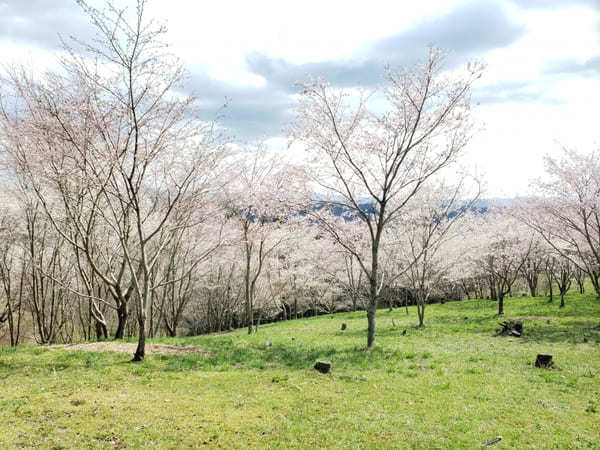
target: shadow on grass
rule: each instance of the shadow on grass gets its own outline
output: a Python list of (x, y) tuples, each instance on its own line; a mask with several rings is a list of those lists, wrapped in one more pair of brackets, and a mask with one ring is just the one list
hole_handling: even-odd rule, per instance
[(401, 360), (410, 360), (418, 357), (416, 352), (388, 349), (376, 346), (368, 352), (361, 346), (346, 346), (337, 348), (331, 345), (315, 347), (299, 344), (274, 345), (268, 348), (263, 345), (249, 345), (243, 342), (236, 343), (229, 339), (216, 340), (204, 348), (213, 355), (208, 357), (201, 354), (161, 355), (150, 355), (143, 363), (130, 363), (130, 355), (110, 352), (94, 353), (79, 350), (73, 351), (62, 350), (58, 351), (33, 352), (31, 348), (14, 352), (7, 358), (0, 353), (0, 378), (11, 373), (24, 372), (41, 376), (59, 374), (64, 371), (83, 371), (92, 370), (101, 375), (110, 373), (115, 369), (123, 368), (132, 375), (145, 375), (154, 372), (211, 371), (224, 372), (238, 370), (274, 369), (301, 370), (311, 369), (316, 360), (331, 360), (336, 369), (370, 370), (383, 367)]
[[(391, 312), (379, 311), (377, 318), (377, 337), (384, 345), (366, 352), (364, 348), (366, 333), (366, 322), (359, 313), (345, 313), (333, 316), (339, 322), (348, 322), (349, 328), (344, 331), (324, 324), (330, 319), (317, 318), (304, 321), (293, 321), (267, 325), (263, 329), (289, 327), (289, 333), (298, 339), (282, 343), (274, 339), (274, 345), (267, 347), (263, 337), (253, 342), (239, 335), (218, 335), (201, 338), (190, 338), (167, 341), (172, 344), (201, 345), (203, 354), (163, 355), (151, 355), (142, 364), (130, 364), (131, 354), (106, 352), (100, 353), (68, 350), (52, 350), (44, 347), (0, 348), (0, 378), (9, 378), (14, 370), (26, 373), (53, 374), (65, 371), (92, 370), (101, 374), (124, 370), (135, 375), (146, 374), (152, 371), (225, 371), (251, 369), (278, 369), (305, 370), (311, 368), (317, 359), (331, 360), (336, 368), (367, 370), (392, 364), (399, 359), (410, 359), (416, 357), (402, 345), (403, 339), (419, 339), (412, 342), (414, 349), (420, 340), (461, 338), (489, 340), (499, 327), (498, 322), (517, 318), (524, 321), (524, 332), (520, 342), (558, 342), (581, 343), (585, 340), (594, 345), (600, 342), (600, 301), (582, 296), (569, 296), (566, 308), (561, 309), (555, 304), (547, 304), (544, 298), (507, 298), (505, 316), (496, 316), (495, 310), (496, 303), (491, 301), (463, 301), (429, 306), (426, 313), (426, 328), (417, 328), (416, 317), (412, 308), (410, 316), (406, 316), (403, 309)], [(392, 319), (396, 319), (397, 326), (392, 326)]]

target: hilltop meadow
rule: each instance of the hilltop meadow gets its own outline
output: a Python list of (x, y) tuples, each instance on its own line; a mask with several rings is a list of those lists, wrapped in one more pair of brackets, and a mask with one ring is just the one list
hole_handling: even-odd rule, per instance
[[(130, 363), (131, 352), (93, 352), (95, 343), (78, 346), (26, 346), (0, 349), (0, 447), (84, 448), (179, 447), (239, 448), (476, 448), (499, 437), (493, 448), (595, 448), (600, 440), (600, 303), (593, 295), (569, 294), (564, 309), (542, 297), (507, 298), (505, 319), (523, 320), (524, 331), (521, 338), (496, 335), (499, 319), (495, 300), (469, 300), (429, 306), (427, 327), (416, 327), (416, 307), (379, 311), (377, 343), (368, 351), (364, 349), (365, 312), (335, 314), (263, 325), (256, 334), (248, 335), (244, 330), (196, 337), (155, 339), (149, 342), (149, 354), (142, 363)], [(552, 353), (556, 367), (549, 369), (535, 368), (536, 353)], [(323, 375), (311, 368), (317, 359), (332, 361), (332, 372)], [(118, 351), (122, 345), (108, 341), (105, 345)]]

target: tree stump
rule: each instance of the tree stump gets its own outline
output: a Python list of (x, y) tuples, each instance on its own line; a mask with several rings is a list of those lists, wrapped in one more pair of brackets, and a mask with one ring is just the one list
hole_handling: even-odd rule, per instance
[(346, 330), (347, 326), (346, 323), (342, 323), (341, 325), (341, 329), (342, 331)]
[(552, 355), (546, 354), (538, 354), (536, 358), (535, 365), (536, 367), (541, 368), (549, 368), (553, 366), (554, 364), (552, 360)]
[(314, 366), (314, 369), (321, 373), (326, 374), (330, 372), (332, 365), (330, 361), (317, 361)]

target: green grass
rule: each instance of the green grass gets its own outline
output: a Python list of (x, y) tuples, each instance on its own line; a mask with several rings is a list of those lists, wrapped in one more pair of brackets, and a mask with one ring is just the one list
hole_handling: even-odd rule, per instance
[[(521, 339), (493, 335), (498, 323), (495, 301), (466, 301), (429, 306), (424, 329), (417, 329), (414, 309), (377, 312), (377, 346), (370, 352), (364, 351), (366, 326), (365, 312), (351, 313), (264, 325), (256, 336), (247, 336), (244, 331), (200, 337), (154, 340), (179, 345), (199, 345), (213, 353), (210, 357), (196, 355), (150, 356), (141, 365), (127, 362), (131, 355), (111, 353), (100, 354), (35, 347), (0, 349), (0, 447), (85, 448), (174, 448), (206, 446), (210, 448), (476, 448), (499, 435), (503, 439), (492, 448), (600, 448), (600, 301), (591, 296), (569, 295), (564, 310), (542, 298), (507, 298), (505, 318), (523, 318), (525, 333)], [(533, 362), (537, 353), (553, 353), (558, 369), (549, 370), (534, 368)], [(323, 376), (310, 368), (318, 358), (333, 362), (333, 374)], [(340, 331), (342, 321), (349, 329)]]

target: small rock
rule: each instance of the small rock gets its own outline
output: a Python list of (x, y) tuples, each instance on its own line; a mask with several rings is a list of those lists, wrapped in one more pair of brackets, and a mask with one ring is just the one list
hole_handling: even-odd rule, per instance
[(342, 331), (346, 330), (347, 326), (346, 323), (342, 323), (341, 325), (341, 329)]
[(317, 361), (314, 366), (314, 369), (321, 373), (326, 374), (330, 372), (332, 365), (333, 364), (329, 361)]

